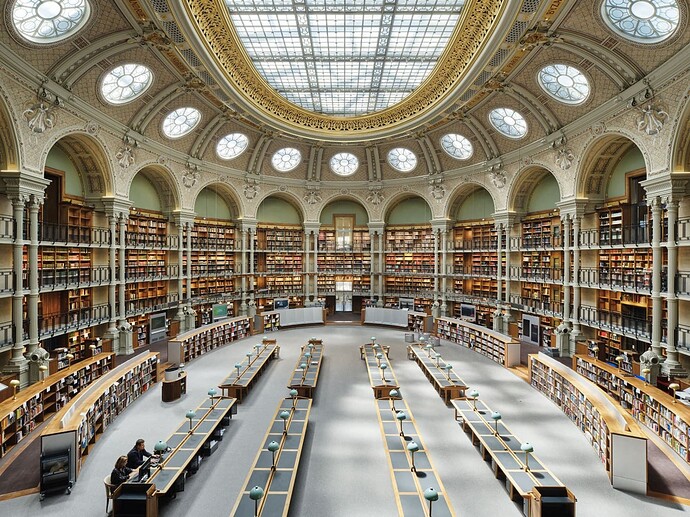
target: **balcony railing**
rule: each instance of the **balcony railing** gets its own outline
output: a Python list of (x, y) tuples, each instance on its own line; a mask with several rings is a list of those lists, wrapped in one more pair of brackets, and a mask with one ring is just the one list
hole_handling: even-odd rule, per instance
[[(55, 334), (87, 327), (109, 321), (110, 317), (110, 308), (108, 304), (102, 304), (85, 308), (78, 311), (73, 312), (39, 316), (38, 320), (39, 328), (39, 337), (43, 338)], [(25, 320), (24, 325), (27, 330), (29, 327), (29, 321)]]
[(564, 306), (563, 302), (554, 302), (538, 299), (520, 296), (521, 295), (511, 295), (509, 300), (512, 305), (519, 309), (529, 309), (533, 312), (559, 316), (563, 314)]
[(651, 335), (651, 321), (648, 319), (644, 319), (623, 315), (617, 312), (612, 312), (601, 310), (591, 306), (582, 305), (580, 308), (580, 321), (584, 323), (604, 329), (633, 336), (633, 337), (649, 339)]
[(179, 266), (175, 264), (173, 265), (148, 265), (126, 266), (125, 270), (126, 280), (147, 280), (169, 278), (175, 278), (179, 276)]
[(583, 286), (607, 286), (615, 288), (620, 288), (637, 292), (647, 292), (651, 291), (652, 273), (651, 269), (617, 268), (581, 268), (579, 271), (579, 283)]
[(14, 344), (13, 333), (13, 322), (6, 322), (1, 324), (0, 325), (0, 347), (3, 347)]
[[(108, 228), (87, 226), (84, 227), (46, 222), (41, 222), (38, 227), (38, 238), (41, 243), (51, 243), (84, 244), (104, 246), (110, 245), (110, 231)], [(28, 233), (29, 231), (28, 225), (24, 224), (24, 238), (29, 239)]]
[(527, 267), (523, 266), (511, 266), (510, 271), (510, 277), (530, 281), (544, 281), (550, 283), (562, 283), (563, 279), (562, 278), (563, 272), (561, 268), (531, 266)]
[(109, 266), (94, 266), (90, 268), (44, 269), (38, 269), (38, 279), (40, 288), (51, 288), (63, 286), (68, 286), (76, 288), (83, 286), (106, 284), (110, 282), (110, 270)]

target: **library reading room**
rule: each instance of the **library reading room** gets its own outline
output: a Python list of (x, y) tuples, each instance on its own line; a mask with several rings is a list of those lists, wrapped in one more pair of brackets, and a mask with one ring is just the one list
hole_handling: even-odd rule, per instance
[(690, 512), (690, 0), (0, 0), (0, 335), (0, 515), (18, 517), (258, 517), (668, 517)]

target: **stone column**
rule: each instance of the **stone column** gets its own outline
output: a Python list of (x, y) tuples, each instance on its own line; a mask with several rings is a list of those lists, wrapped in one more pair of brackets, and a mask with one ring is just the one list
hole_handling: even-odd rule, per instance
[(573, 256), (573, 273), (572, 282), (573, 308), (571, 316), (572, 328), (570, 336), (570, 343), (571, 355), (575, 350), (575, 344), (578, 338), (581, 333), (579, 316), (580, 314), (581, 297), (580, 282), (580, 237), (582, 217), (577, 214), (573, 219), (573, 244), (572, 248)]
[(370, 243), (370, 300), (373, 300), (376, 293), (375, 279), (376, 267), (376, 232), (371, 230), (369, 231)]
[(442, 249), (441, 268), (441, 295), (442, 305), (446, 304), (447, 283), (448, 267), (448, 229), (442, 231), (442, 241), (441, 245)]
[(567, 324), (570, 322), (570, 300), (571, 296), (570, 287), (571, 258), (570, 251), (571, 238), (572, 222), (570, 214), (566, 214), (563, 220), (563, 322)]
[(110, 313), (109, 327), (107, 331), (106, 336), (111, 339), (117, 339), (117, 311), (116, 298), (117, 276), (116, 262), (117, 248), (117, 222), (118, 218), (113, 214), (109, 214), (108, 217), (110, 242), (109, 245), (109, 268), (110, 274), (108, 290), (109, 311)]
[(434, 241), (434, 298), (438, 300), (439, 294), (439, 285), (438, 281), (439, 269), (439, 231), (441, 230), (434, 229), (433, 233)]
[(678, 360), (678, 351), (676, 347), (678, 318), (678, 299), (676, 295), (676, 286), (675, 284), (678, 267), (678, 251), (676, 241), (676, 225), (678, 214), (678, 202), (672, 198), (667, 201), (666, 207), (668, 220), (668, 238), (666, 243), (668, 256), (667, 261), (667, 353), (666, 359), (662, 364), (661, 373), (666, 376), (681, 377), (687, 377), (687, 372), (681, 366)]
[(661, 202), (659, 197), (654, 197), (651, 201), (652, 225), (652, 260), (653, 264), (651, 296), (652, 302), (652, 324), (651, 347), (653, 352), (662, 358), (661, 335), (662, 303), (661, 290), (662, 257), (661, 240), (661, 219), (662, 211)]
[(385, 283), (384, 278), (384, 256), (385, 252), (383, 243), (384, 241), (382, 232), (378, 232), (378, 247), (379, 251), (378, 260), (379, 284), (379, 289), (378, 293), (379, 299), (377, 305), (378, 306), (383, 308), (384, 302)]
[(240, 295), (241, 299), (239, 311), (239, 316), (246, 316), (248, 309), (246, 301), (247, 291), (247, 270), (248, 272), (247, 263), (248, 237), (248, 233), (246, 228), (240, 229), (241, 235), (241, 286)]
[(185, 318), (184, 295), (184, 224), (179, 219), (175, 221), (177, 229), (178, 246), (177, 249), (177, 266), (178, 264), (177, 281), (178, 305), (175, 320), (179, 321), (179, 325), (180, 333), (187, 331)]
[(312, 278), (313, 282), (313, 289), (314, 301), (317, 301), (318, 297), (318, 230), (313, 233), (313, 270), (315, 273)]
[(38, 309), (39, 297), (38, 264), (38, 247), (39, 243), (38, 232), (38, 215), (40, 206), (43, 202), (43, 196), (31, 194), (29, 204), (29, 239), (28, 252), (29, 294), (27, 302), (27, 308), (29, 323), (29, 340), (26, 352), (27, 358), (39, 345)]
[(119, 348), (115, 351), (119, 355), (123, 354), (128, 355), (134, 353), (133, 340), (132, 336), (133, 332), (132, 325), (126, 320), (126, 279), (125, 275), (126, 271), (126, 249), (127, 245), (126, 238), (126, 230), (128, 218), (128, 214), (122, 211), (119, 218), (119, 256), (118, 260), (119, 264), (119, 309), (118, 326), (120, 331), (119, 340)]
[[(311, 253), (310, 249), (311, 241), (310, 232), (304, 227), (303, 234), (303, 243), (304, 265), (304, 285), (303, 289), (305, 294), (305, 307), (306, 305), (306, 299), (310, 292), (310, 287), (311, 265)], [(318, 297), (318, 289), (315, 284), (314, 289)]]
[[(23, 355), (24, 345), (24, 325), (23, 302), (24, 296), (23, 273), (24, 219), (24, 209), (28, 196), (20, 194), (11, 197), (15, 227), (15, 236), (13, 246), (13, 259), (14, 291), (12, 299), (12, 316), (14, 332), (10, 360), (3, 372), (8, 373), (19, 373), (21, 377), (26, 377), (26, 372), (28, 367), (27, 362)], [(29, 380), (25, 379), (22, 386)]]
[[(502, 294), (503, 290), (502, 285), (502, 236), (505, 233), (503, 224), (497, 222), (496, 226), (497, 240), (497, 269), (496, 273), (497, 283), (497, 294), (496, 301), (499, 306), (502, 299)], [(493, 325), (496, 325), (495, 321)]]

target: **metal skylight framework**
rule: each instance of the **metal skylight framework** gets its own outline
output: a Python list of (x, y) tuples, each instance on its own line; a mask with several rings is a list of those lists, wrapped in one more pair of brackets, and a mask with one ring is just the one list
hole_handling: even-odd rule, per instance
[(465, 0), (226, 0), (233, 24), (244, 46), (258, 71), (277, 92), (293, 103), (314, 112), (338, 116), (357, 116), (382, 110), (400, 101), (412, 92), (431, 72), (447, 44), (458, 22)]

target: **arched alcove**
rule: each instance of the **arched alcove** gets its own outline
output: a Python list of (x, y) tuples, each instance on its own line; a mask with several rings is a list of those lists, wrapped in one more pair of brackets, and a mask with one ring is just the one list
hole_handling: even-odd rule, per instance
[(300, 210), (286, 198), (275, 195), (265, 198), (258, 207), (256, 219), (260, 223), (270, 223), (288, 225), (298, 225), (302, 224), (303, 216)]
[(179, 200), (180, 196), (170, 170), (162, 166), (155, 165), (151, 165), (143, 168), (134, 175), (130, 184), (129, 194), (129, 198), (134, 207), (143, 209), (170, 213), (179, 208), (180, 204)]
[(369, 218), (366, 208), (359, 202), (347, 199), (337, 199), (330, 202), (322, 209), (319, 219), (320, 223), (324, 225), (332, 225), (334, 215), (341, 215), (345, 214), (354, 216), (354, 222), (355, 226), (364, 226), (368, 224)]
[(431, 208), (423, 198), (415, 195), (410, 195), (400, 199), (390, 205), (386, 214), (385, 221), (387, 225), (409, 225), (428, 224), (433, 217)]
[(531, 167), (520, 172), (513, 184), (508, 200), (508, 207), (515, 212), (529, 213), (556, 209), (556, 205), (561, 199), (561, 194), (559, 185), (555, 177), (549, 170), (542, 167)]
[(218, 189), (216, 185), (209, 185), (202, 189), (198, 194), (194, 206), (194, 210), (197, 217), (204, 218), (228, 221), (233, 220), (236, 216), (232, 207), (228, 202), (226, 195)]
[(484, 187), (474, 184), (468, 184), (463, 186), (454, 193), (453, 200), (449, 205), (449, 218), (453, 221), (463, 221), (486, 220), (492, 218), (495, 208), (493, 197)]

